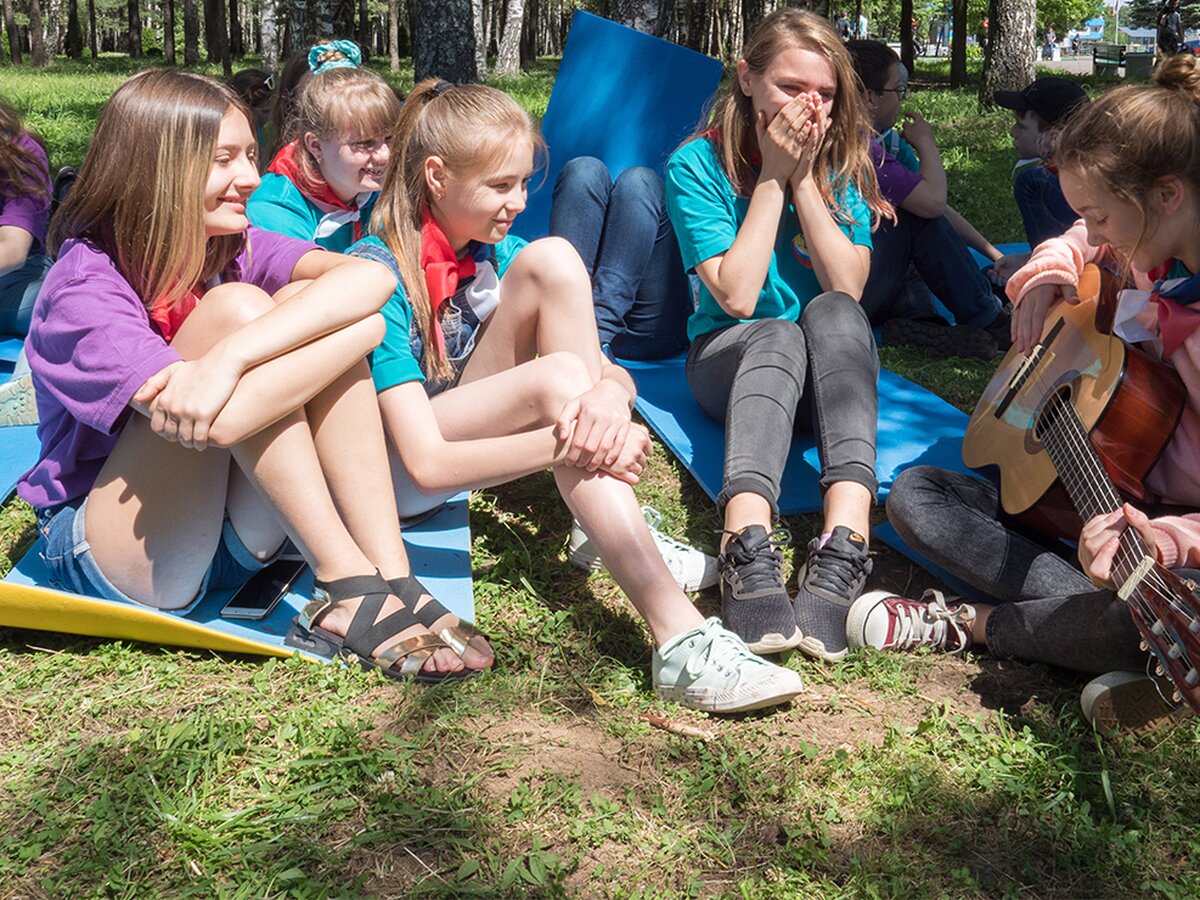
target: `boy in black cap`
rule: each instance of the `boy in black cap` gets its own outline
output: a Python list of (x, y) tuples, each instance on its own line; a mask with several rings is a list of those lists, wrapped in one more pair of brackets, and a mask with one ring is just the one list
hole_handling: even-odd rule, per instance
[(1079, 85), (1065, 78), (1051, 76), (1037, 79), (1020, 91), (998, 91), (993, 95), (997, 105), (1014, 111), (1015, 121), (1010, 133), (1019, 159), (1034, 161), (1019, 168), (1014, 179), (1014, 197), (1021, 214), (1028, 241), (1032, 247), (1051, 237), (1057, 237), (1067, 230), (1078, 218), (1064, 198), (1051, 155), (1050, 132), (1063, 123), (1068, 115), (1081, 103), (1089, 102), (1087, 95)]

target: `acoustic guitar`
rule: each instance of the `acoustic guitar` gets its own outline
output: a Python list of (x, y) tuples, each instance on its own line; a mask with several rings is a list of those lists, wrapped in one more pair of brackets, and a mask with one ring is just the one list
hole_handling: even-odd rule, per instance
[[(1098, 313), (1107, 312), (1100, 299), (1102, 285), (1099, 271), (1089, 265), (1079, 280), (1079, 304), (1060, 303), (1050, 311), (1041, 339), (1027, 357), (1014, 348), (1003, 360), (972, 415), (963, 443), (963, 461), (973, 469), (998, 468), (1001, 504), (1007, 513), (1034, 517), (1035, 527), (1076, 541), (1083, 521), (1119, 509), (1125, 499), (1144, 499), (1143, 478), (1157, 460), (1183, 412), (1184, 390), (1173, 370), (1096, 327)], [(1194, 587), (1157, 563), (1133, 528), (1122, 532), (1111, 576), (1160, 672), (1172, 678), (1180, 697), (1200, 712), (1200, 599)], [(1066, 516), (1056, 500), (1067, 497), (1075, 512)]]

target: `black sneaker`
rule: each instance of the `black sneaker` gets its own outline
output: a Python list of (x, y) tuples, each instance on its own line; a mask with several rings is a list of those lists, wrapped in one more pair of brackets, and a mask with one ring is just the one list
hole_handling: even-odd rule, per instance
[(882, 329), (882, 342), (884, 346), (904, 346), (919, 350), (933, 358), (942, 359), (956, 356), (992, 360), (998, 353), (997, 341), (985, 329), (962, 325), (950, 325), (941, 320), (932, 320), (893, 318), (885, 322)]
[(804, 570), (798, 575), (799, 587), (795, 601), (796, 623), (802, 636), (798, 648), (808, 655), (829, 661), (840, 661), (847, 654), (846, 626), (849, 607), (861, 593), (872, 567), (865, 538), (844, 526), (836, 526), (824, 547), (818, 547), (819, 537), (810, 542), (808, 560)]
[(1166, 727), (1175, 725), (1195, 714), (1187, 704), (1175, 699), (1176, 689), (1168, 679), (1125, 671), (1115, 671), (1096, 677), (1086, 685), (1081, 695), (1081, 705), (1084, 716), (1099, 732), (1106, 735), (1123, 734), (1142, 736)]
[(751, 651), (758, 653), (776, 653), (796, 647), (801, 636), (783, 578), (783, 554), (781, 548), (787, 541), (788, 533), (780, 528), (769, 533), (763, 526), (751, 525), (732, 535), (718, 558), (718, 564), (722, 602), (722, 618), (725, 628), (737, 634)]
[(999, 352), (1005, 353), (1012, 347), (1011, 324), (1011, 306), (1003, 306), (993, 321), (982, 329), (992, 337), (996, 344)]

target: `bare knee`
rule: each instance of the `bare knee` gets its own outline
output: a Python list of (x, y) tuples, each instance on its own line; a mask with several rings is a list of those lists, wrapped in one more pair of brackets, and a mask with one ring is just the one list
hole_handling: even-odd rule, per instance
[(590, 305), (590, 281), (582, 260), (573, 246), (565, 239), (553, 236), (536, 240), (521, 250), (510, 267), (506, 276), (514, 275), (532, 287), (539, 289), (543, 297), (569, 294), (572, 290), (581, 291)]
[(189, 315), (172, 342), (172, 346), (187, 359), (194, 359), (206, 352), (218, 341), (274, 308), (276, 303), (265, 291), (253, 285), (238, 283), (222, 284), (206, 292), (201, 303)]
[(540, 357), (532, 364), (539, 367), (539, 382), (541, 389), (542, 412), (547, 422), (556, 419), (561, 412), (566, 403), (588, 391), (594, 384), (585, 362), (576, 354), (565, 351), (558, 351)]

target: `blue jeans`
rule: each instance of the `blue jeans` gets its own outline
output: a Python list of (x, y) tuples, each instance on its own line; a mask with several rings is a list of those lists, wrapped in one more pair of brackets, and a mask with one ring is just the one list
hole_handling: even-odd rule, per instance
[(953, 315), (957, 324), (982, 328), (990, 324), (1002, 309), (988, 279), (979, 268), (966, 245), (945, 216), (925, 219), (898, 208), (896, 222), (883, 221), (873, 235), (869, 276), (860, 302), (874, 327), (892, 318), (918, 318), (936, 316), (937, 312), (931, 299), (914, 290), (907, 274), (911, 263), (924, 282)]
[(34, 304), (42, 283), (51, 265), (51, 258), (42, 254), (30, 254), (22, 265), (0, 277), (0, 334), (23, 337), (28, 333)]
[(1014, 198), (1020, 212), (1028, 241), (1032, 247), (1050, 238), (1059, 236), (1071, 227), (1079, 217), (1066, 201), (1060, 186), (1058, 176), (1042, 165), (1028, 165), (1018, 171), (1014, 180)]
[[(1140, 636), (1125, 605), (1112, 590), (1098, 589), (1064, 553), (1065, 545), (1052, 543), (1022, 528), (1002, 511), (996, 486), (981, 478), (928, 466), (917, 466), (903, 471), (894, 484), (887, 501), (888, 520), (911, 548), (973, 589), (977, 599), (996, 605), (986, 624), (986, 642), (992, 656), (1052, 664), (1093, 675), (1115, 670), (1144, 671), (1148, 654), (1139, 648)], [(1189, 570), (1177, 570), (1182, 577), (1195, 577)]]
[[(87, 497), (37, 511), (37, 524), (45, 543), (41, 554), (48, 568), (50, 585), (60, 590), (84, 596), (147, 605), (122, 593), (102, 572), (95, 560), (86, 537)], [(216, 551), (195, 598), (187, 606), (168, 611), (181, 615), (187, 614), (210, 590), (227, 590), (241, 586), (256, 572), (273, 562), (278, 552), (268, 559), (259, 561), (242, 543), (230, 521), (225, 519)]]
[(725, 454), (723, 487), (717, 501), (720, 509), (735, 495), (749, 491), (765, 498), (776, 515), (783, 473), (796, 431), (815, 431), (820, 459), (822, 490), (839, 481), (859, 482), (874, 494), (878, 487), (875, 470), (879, 364), (873, 337), (861, 306), (845, 293), (827, 292), (807, 303), (799, 323), (771, 318), (740, 323), (697, 337), (687, 357), (686, 375), (694, 397), (707, 416), (725, 425)]
[(590, 157), (578, 157), (565, 164), (555, 185), (549, 227), (550, 233), (567, 239), (579, 253), (592, 280), (596, 320), (601, 344), (608, 344), (615, 355), (631, 359), (653, 359), (671, 356), (687, 347), (686, 322), (693, 310), (690, 291), (675, 235), (666, 214), (662, 182), (652, 170), (639, 167), (625, 170), (613, 181), (603, 161)]

